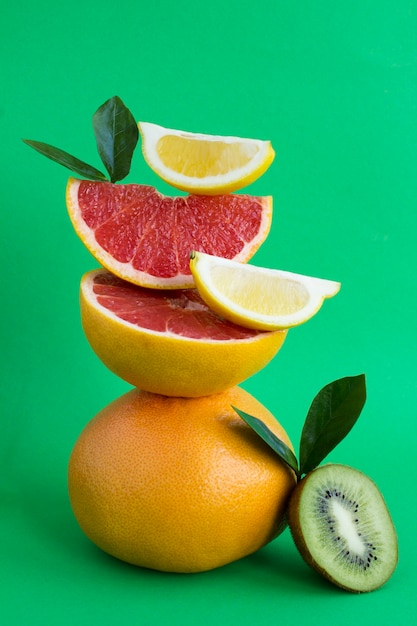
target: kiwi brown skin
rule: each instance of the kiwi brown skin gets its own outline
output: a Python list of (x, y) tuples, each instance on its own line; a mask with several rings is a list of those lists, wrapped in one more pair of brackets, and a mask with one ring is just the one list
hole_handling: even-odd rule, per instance
[[(300, 501), (304, 490), (308, 484), (309, 476), (320, 468), (315, 469), (298, 482), (291, 495), (287, 511), (287, 518), (289, 527), (295, 544), (303, 560), (314, 570), (330, 582), (339, 587), (347, 591), (358, 594), (371, 591), (378, 588), (377, 586), (372, 588), (364, 589), (359, 589), (353, 588), (334, 578), (321, 566), (314, 559), (306, 542), (301, 528), (300, 519)], [(396, 554), (396, 565), (398, 558), (398, 551)], [(333, 467), (338, 467), (336, 466), (332, 464)]]
[(306, 477), (302, 478), (293, 490), (291, 495), (287, 511), (287, 520), (293, 540), (301, 556), (307, 565), (323, 576), (327, 577), (325, 572), (318, 565), (312, 557), (308, 549), (301, 530), (299, 515), (299, 508), (300, 500), (306, 481)]

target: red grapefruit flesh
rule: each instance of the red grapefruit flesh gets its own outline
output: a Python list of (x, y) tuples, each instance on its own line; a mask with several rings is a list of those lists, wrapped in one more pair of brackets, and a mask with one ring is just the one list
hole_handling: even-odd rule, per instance
[(233, 194), (214, 196), (193, 195), (174, 197), (164, 196), (151, 186), (132, 184), (116, 184), (69, 178), (66, 197), (70, 217), (77, 234), (96, 259), (106, 268), (117, 276), (137, 285), (154, 288), (173, 289), (195, 287), (189, 266), (189, 256), (191, 249), (244, 262), (250, 259), (268, 235), (272, 217), (272, 198)]
[(225, 320), (209, 309), (203, 301), (196, 290), (153, 290), (133, 285), (118, 278), (108, 272), (98, 272), (94, 280), (93, 290), (98, 303), (120, 319), (143, 329), (147, 329), (153, 332), (159, 332), (191, 339), (206, 340), (241, 340), (256, 336), (259, 332), (239, 326)]
[(81, 310), (83, 327), (87, 338), (94, 351), (108, 369), (127, 382), (146, 391), (169, 396), (197, 397), (219, 392), (238, 384), (264, 367), (278, 352), (286, 336), (286, 331), (266, 332), (247, 329), (225, 320), (209, 309), (195, 289), (185, 290), (159, 290), (143, 288), (119, 279), (105, 269), (88, 272), (81, 281)]

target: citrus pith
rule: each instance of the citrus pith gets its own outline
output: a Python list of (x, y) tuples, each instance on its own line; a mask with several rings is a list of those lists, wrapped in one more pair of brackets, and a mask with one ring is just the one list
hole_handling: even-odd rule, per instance
[(261, 176), (270, 167), (275, 155), (270, 141), (194, 133), (166, 128), (159, 125), (140, 121), (138, 125), (142, 138), (142, 152), (149, 166), (165, 181), (177, 188), (191, 193), (213, 195), (229, 193), (247, 186)]
[(217, 393), (237, 384), (256, 373), (274, 357), (284, 342), (286, 331), (273, 333), (252, 331), (230, 323), (213, 313), (201, 299), (196, 290), (174, 291), (145, 289), (128, 283), (103, 269), (90, 271), (82, 278), (80, 292), (82, 322), (85, 334), (92, 348), (105, 365), (118, 376), (136, 387), (162, 395), (194, 397)]
[(287, 445), (291, 444), (283, 428), (263, 405), (241, 388), (235, 387), (223, 393), (195, 399), (173, 398), (132, 390), (103, 409), (82, 431), (71, 454), (68, 477), (71, 503), (76, 518), (82, 530), (101, 549), (118, 558), (138, 566), (172, 572), (197, 572), (215, 568), (253, 553), (275, 537), (284, 527), (284, 512), (295, 482), (294, 474), (245, 423), (231, 407), (235, 406), (262, 419)]
[(192, 195), (180, 197), (164, 196), (151, 186), (90, 181), (70, 178), (67, 187), (66, 199), (69, 215), (75, 230), (86, 247), (101, 264), (114, 274), (128, 281), (145, 287), (173, 289), (194, 287), (194, 283), (189, 266), (189, 255), (192, 248), (245, 262), (250, 259), (265, 239), (270, 229), (272, 217), (272, 198), (230, 194), (213, 197)]

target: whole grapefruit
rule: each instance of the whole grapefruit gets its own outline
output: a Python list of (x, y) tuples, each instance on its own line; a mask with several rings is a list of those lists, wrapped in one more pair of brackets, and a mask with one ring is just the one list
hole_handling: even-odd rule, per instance
[(294, 474), (235, 412), (232, 405), (265, 421), (273, 432), (290, 446), (289, 438), (282, 427), (262, 404), (238, 386), (224, 392), (205, 397), (185, 398), (168, 397), (134, 389), (120, 397), (105, 408), (84, 428), (75, 445), (69, 461), (69, 495), (74, 514), (82, 530), (102, 550), (130, 564), (163, 571), (187, 573), (210, 570), (251, 554), (270, 541), (285, 527), (285, 512), (288, 499), (296, 482)]

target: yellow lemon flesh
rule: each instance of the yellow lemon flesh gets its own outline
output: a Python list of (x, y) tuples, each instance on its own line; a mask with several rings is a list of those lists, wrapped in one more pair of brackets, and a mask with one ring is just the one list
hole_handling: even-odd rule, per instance
[(171, 129), (145, 122), (139, 122), (138, 126), (142, 137), (142, 149), (145, 160), (154, 172), (158, 174), (164, 181), (179, 189), (195, 194), (208, 195), (217, 195), (229, 193), (248, 185), (257, 179), (268, 169), (274, 158), (275, 154), (270, 141), (193, 133)]
[(325, 298), (333, 297), (340, 289), (340, 282), (306, 276), (281, 270), (268, 269), (240, 263), (199, 252), (191, 252), (190, 268), (200, 295), (210, 308), (226, 319), (246, 327), (261, 330), (274, 330), (290, 328), (302, 324), (312, 317), (320, 308)]

